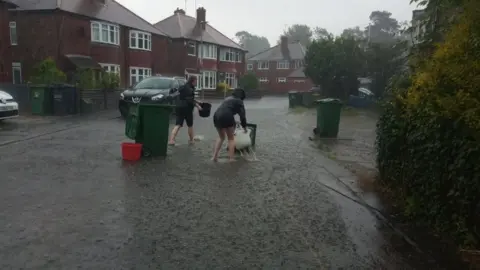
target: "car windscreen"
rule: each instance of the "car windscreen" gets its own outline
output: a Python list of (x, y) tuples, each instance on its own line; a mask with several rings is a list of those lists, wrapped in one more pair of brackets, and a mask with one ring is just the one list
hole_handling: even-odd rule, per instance
[(134, 86), (133, 90), (140, 89), (170, 89), (172, 85), (173, 80), (169, 78), (155, 77), (148, 77), (150, 78), (146, 78), (138, 83), (138, 84)]

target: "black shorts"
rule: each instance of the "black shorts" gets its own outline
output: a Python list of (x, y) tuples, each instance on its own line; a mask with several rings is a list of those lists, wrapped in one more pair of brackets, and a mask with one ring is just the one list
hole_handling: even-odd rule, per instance
[(216, 112), (213, 117), (214, 125), (217, 129), (224, 128), (228, 128), (235, 127), (236, 125), (235, 119), (233, 115), (228, 113), (220, 113)]
[(175, 111), (176, 111), (176, 125), (179, 126), (183, 126), (184, 120), (186, 123), (188, 128), (193, 126), (193, 107), (177, 107)]

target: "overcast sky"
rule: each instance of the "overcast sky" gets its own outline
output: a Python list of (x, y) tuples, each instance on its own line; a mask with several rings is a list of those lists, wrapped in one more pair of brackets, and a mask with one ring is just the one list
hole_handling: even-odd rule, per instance
[[(370, 13), (374, 10), (386, 10), (391, 12), (393, 17), (400, 21), (411, 20), (413, 6), (409, 5), (410, 0), (279, 0), (198, 0), (187, 0), (187, 15), (195, 17), (195, 5), (205, 7), (207, 21), (214, 27), (232, 39), (237, 31), (245, 30), (254, 34), (267, 37), (272, 45), (276, 43), (277, 39), (286, 27), (293, 24), (306, 24), (312, 27), (320, 26), (336, 34), (340, 34), (344, 28), (368, 25)], [(171, 15), (177, 7), (185, 8), (185, 0), (116, 0), (151, 23), (155, 23)]]

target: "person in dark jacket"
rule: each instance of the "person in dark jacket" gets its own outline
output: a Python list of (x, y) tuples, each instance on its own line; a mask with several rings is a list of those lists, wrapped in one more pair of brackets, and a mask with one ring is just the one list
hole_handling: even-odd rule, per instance
[(194, 143), (193, 118), (193, 111), (196, 106), (201, 111), (201, 106), (194, 100), (195, 96), (195, 87), (198, 79), (194, 76), (189, 76), (187, 83), (179, 88), (179, 98), (177, 106), (175, 110), (176, 114), (176, 124), (171, 133), (169, 144), (171, 145), (175, 145), (175, 140), (178, 133), (184, 122), (186, 122), (188, 129), (189, 143)]
[(244, 132), (247, 133), (246, 125), (247, 123), (245, 109), (243, 100), (245, 99), (246, 95), (243, 89), (238, 88), (233, 90), (232, 96), (225, 99), (215, 112), (213, 117), (214, 125), (217, 130), (219, 137), (216, 142), (215, 146), (212, 160), (216, 162), (218, 159), (218, 155), (223, 143), (226, 137), (228, 140), (228, 153), (230, 161), (234, 161), (234, 156), (235, 146), (234, 135), (236, 123), (234, 115), (238, 114), (240, 118), (240, 123), (243, 128)]

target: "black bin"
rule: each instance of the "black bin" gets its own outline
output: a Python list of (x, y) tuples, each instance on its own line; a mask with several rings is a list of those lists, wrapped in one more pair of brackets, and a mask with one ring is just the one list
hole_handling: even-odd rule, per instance
[(51, 86), (53, 91), (53, 109), (54, 115), (60, 116), (65, 115), (72, 115), (77, 113), (77, 90), (75, 86), (66, 84), (57, 84)]

